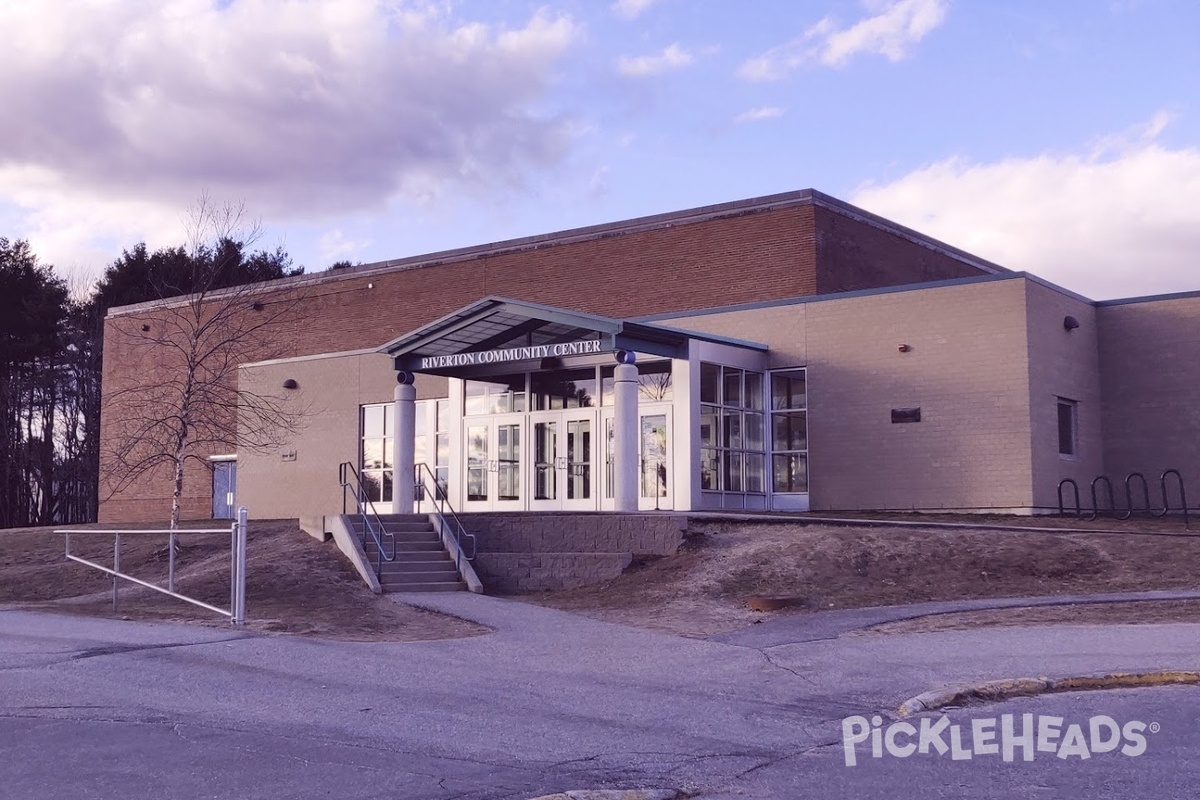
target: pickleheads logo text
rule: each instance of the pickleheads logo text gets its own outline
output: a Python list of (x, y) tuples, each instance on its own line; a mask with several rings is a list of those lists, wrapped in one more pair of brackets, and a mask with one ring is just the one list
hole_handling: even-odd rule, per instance
[(1132, 720), (1121, 724), (1107, 715), (1092, 716), (1084, 722), (1068, 724), (1064, 717), (1027, 713), (1017, 717), (1009, 713), (996, 718), (974, 718), (967, 724), (956, 724), (944, 715), (937, 718), (921, 718), (919, 722), (897, 721), (884, 727), (882, 717), (851, 716), (842, 720), (842, 739), (846, 766), (853, 766), (869, 751), (871, 757), (878, 759), (888, 756), (906, 758), (915, 755), (949, 756), (952, 760), (969, 760), (976, 757), (999, 757), (1007, 763), (1015, 760), (1032, 761), (1038, 756), (1086, 760), (1097, 754), (1116, 753), (1126, 757), (1141, 756), (1147, 749), (1147, 733), (1158, 733), (1159, 724)]

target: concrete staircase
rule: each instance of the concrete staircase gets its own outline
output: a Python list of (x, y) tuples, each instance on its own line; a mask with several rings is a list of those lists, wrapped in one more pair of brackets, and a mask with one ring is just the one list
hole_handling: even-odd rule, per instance
[[(383, 560), (379, 581), (384, 592), (411, 592), (464, 591), (468, 588), (461, 578), (449, 553), (445, 550), (441, 538), (427, 516), (416, 514), (389, 514), (379, 516), (387, 531), (395, 537), (396, 553), (394, 561)], [(377, 564), (378, 550), (373, 537), (368, 534), (362, 547), (372, 571)], [(350, 520), (355, 534), (362, 541), (363, 523), (361, 517), (352, 516)], [(391, 548), (388, 538), (383, 537), (385, 552), (390, 554)]]

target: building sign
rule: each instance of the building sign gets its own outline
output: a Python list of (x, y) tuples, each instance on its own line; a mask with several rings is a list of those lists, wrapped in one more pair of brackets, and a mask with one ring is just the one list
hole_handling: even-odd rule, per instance
[(598, 340), (582, 341), (519, 347), (446, 355), (421, 357), (419, 370), (437, 369), (452, 367), (471, 366), (513, 361), (528, 360), (601, 353), (603, 344)]

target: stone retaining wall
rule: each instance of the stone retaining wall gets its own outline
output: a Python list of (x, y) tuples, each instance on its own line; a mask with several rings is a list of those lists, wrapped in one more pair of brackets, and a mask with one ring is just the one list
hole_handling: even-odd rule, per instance
[(558, 589), (571, 589), (611, 580), (619, 576), (632, 561), (632, 553), (479, 553), (472, 562), (477, 574), (487, 590), (501, 593)]
[(614, 579), (638, 556), (666, 556), (676, 553), (686, 533), (687, 519), (686, 515), (546, 512), (527, 513), (464, 514), (460, 516), (465, 529), (476, 537), (476, 555), (474, 566), (487, 591), (501, 592), (534, 591), (585, 586)]

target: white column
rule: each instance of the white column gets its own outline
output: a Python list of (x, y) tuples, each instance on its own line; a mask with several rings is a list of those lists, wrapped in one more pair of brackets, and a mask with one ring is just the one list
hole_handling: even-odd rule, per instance
[(616, 353), (618, 364), (615, 369), (614, 382), (613, 456), (614, 464), (614, 500), (615, 510), (621, 512), (638, 511), (638, 479), (640, 471), (638, 437), (638, 370), (634, 363), (634, 353), (622, 350)]
[(398, 372), (394, 396), (394, 416), (395, 428), (393, 442), (393, 513), (402, 514), (413, 514), (414, 494), (415, 424), (415, 410), (416, 394), (412, 373)]

